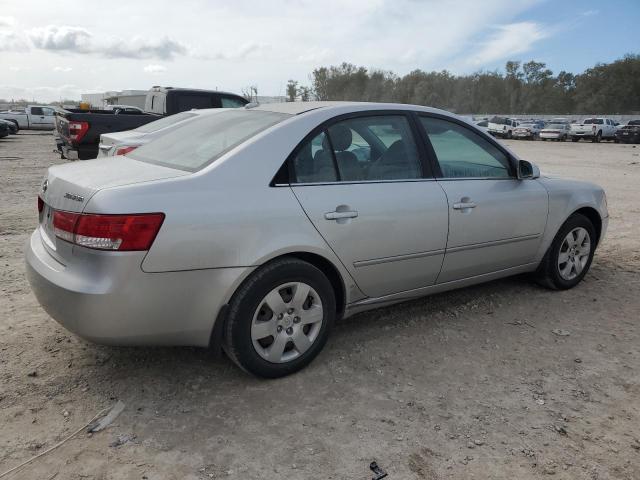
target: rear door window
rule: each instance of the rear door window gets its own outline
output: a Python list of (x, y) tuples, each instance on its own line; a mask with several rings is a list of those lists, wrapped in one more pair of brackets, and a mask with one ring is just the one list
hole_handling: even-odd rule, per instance
[(421, 165), (416, 145), (407, 118), (402, 115), (381, 115), (368, 117), (357, 117), (335, 123), (302, 146), (294, 159), (294, 168), (297, 182), (303, 183), (381, 181), (415, 179), (422, 177)]
[(42, 107), (31, 107), (31, 114), (34, 115), (44, 115)]

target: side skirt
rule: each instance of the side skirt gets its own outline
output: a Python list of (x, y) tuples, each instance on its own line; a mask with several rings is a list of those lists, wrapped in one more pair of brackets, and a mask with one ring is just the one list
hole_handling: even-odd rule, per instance
[(467, 278), (428, 286), (375, 298), (367, 298), (347, 305), (344, 316), (346, 318), (357, 313), (414, 299), (434, 294), (465, 287), (498, 279), (523, 273), (532, 272), (537, 269), (539, 263), (535, 262), (527, 264)]

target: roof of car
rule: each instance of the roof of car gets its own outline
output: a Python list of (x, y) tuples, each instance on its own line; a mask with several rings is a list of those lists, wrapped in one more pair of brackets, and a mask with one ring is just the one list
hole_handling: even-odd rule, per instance
[(377, 109), (384, 110), (392, 109), (403, 110), (423, 110), (421, 111), (451, 113), (429, 107), (408, 104), (388, 103), (358, 102), (338, 101), (313, 101), (309, 102), (288, 102), (260, 104), (250, 104), (244, 107), (249, 109), (296, 115), (310, 111), (320, 109), (339, 109), (344, 110), (344, 107), (352, 107), (354, 111), (361, 110), (373, 110)]

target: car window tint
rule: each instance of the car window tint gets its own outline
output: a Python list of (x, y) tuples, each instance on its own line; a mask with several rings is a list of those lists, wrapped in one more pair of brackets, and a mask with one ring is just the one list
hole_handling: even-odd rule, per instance
[(242, 107), (244, 106), (246, 102), (243, 102), (239, 99), (227, 97), (221, 97), (221, 102), (222, 108), (237, 108)]
[(43, 111), (42, 107), (32, 107), (31, 110), (31, 114), (34, 115), (43, 115)]
[(297, 183), (312, 183), (333, 182), (337, 181), (337, 174), (335, 168), (334, 161), (327, 137), (325, 132), (321, 132), (303, 145), (299, 150), (293, 161), (295, 174)]
[(51, 108), (44, 107), (43, 106), (42, 111), (45, 116), (53, 116), (55, 111)]
[(201, 109), (210, 108), (214, 106), (212, 96), (208, 95), (177, 95), (177, 110), (180, 112), (189, 110), (194, 109)]
[(420, 178), (421, 174), (420, 163), (415, 143), (406, 117), (399, 115), (386, 115), (382, 116), (360, 117), (338, 122), (329, 127), (328, 131), (339, 172), (340, 181), (358, 181), (399, 180)]
[(444, 178), (502, 178), (511, 177), (508, 157), (490, 142), (471, 130), (455, 123), (437, 118), (421, 117), (421, 122), (433, 147)]

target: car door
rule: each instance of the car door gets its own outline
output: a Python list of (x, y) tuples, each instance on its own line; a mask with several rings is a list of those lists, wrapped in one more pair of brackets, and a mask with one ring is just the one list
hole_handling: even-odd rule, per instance
[(423, 147), (417, 146), (410, 116), (400, 113), (380, 114), (376, 113), (343, 119), (316, 130), (294, 152), (289, 162), (292, 172), (292, 189), (310, 220), (353, 277), (361, 290), (370, 297), (378, 297), (434, 284), (442, 264), (446, 242), (448, 221), (446, 198), (442, 189), (425, 170)]
[(40, 118), (41, 123), (40, 124), (40, 128), (45, 129), (53, 129), (55, 124), (55, 109), (47, 107), (42, 107), (42, 112), (43, 114)]
[(34, 129), (40, 129), (45, 128), (46, 122), (46, 118), (42, 107), (31, 107), (28, 109), (29, 113), (30, 127)]
[(539, 247), (546, 224), (548, 208), (547, 190), (535, 179), (520, 180), (516, 178), (514, 166), (508, 154), (496, 143), (461, 123), (435, 116), (420, 116), (420, 124), (424, 129), (429, 149), (434, 157), (437, 180), (447, 194), (449, 213), (449, 232), (445, 257), (437, 282), (442, 283), (471, 277), (523, 265), (533, 261)]

